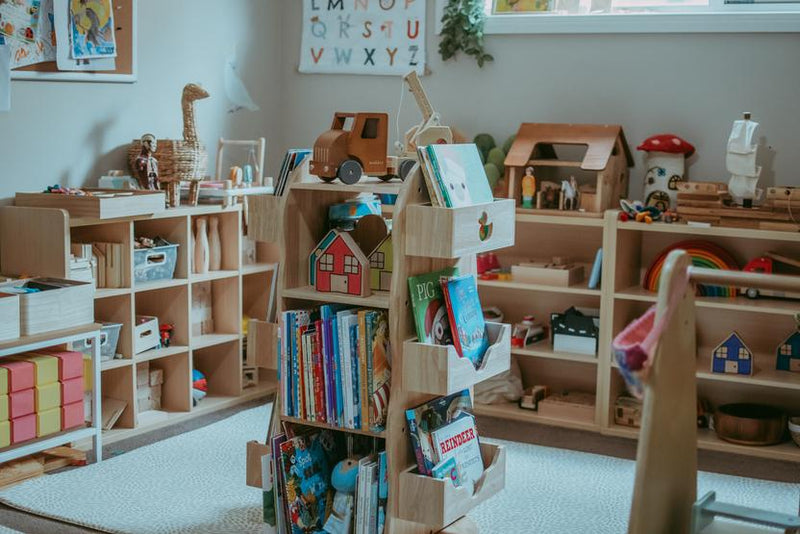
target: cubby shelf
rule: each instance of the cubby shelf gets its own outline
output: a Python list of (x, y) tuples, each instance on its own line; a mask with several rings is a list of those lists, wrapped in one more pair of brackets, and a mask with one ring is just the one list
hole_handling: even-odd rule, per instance
[(242, 275), (245, 276), (269, 272), (274, 272), (278, 264), (272, 263), (256, 263), (254, 264), (248, 264), (242, 266)]
[(584, 363), (594, 365), (598, 365), (598, 357), (581, 354), (574, 354), (554, 351), (551, 344), (550, 340), (544, 340), (528, 346), (524, 348), (511, 348), (511, 354), (517, 356), (544, 358), (569, 361)]
[(363, 297), (333, 292), (327, 293), (319, 292), (311, 286), (297, 288), (283, 289), (282, 298), (288, 298), (312, 301), (354, 305), (361, 305), (368, 307), (385, 309), (389, 309), (389, 293), (384, 291), (376, 291), (367, 297)]
[(354, 429), (344, 428), (321, 422), (311, 421), (299, 418), (283, 416), (281, 416), (281, 420), (300, 425), (331, 430), (357, 434), (369, 436), (384, 439), (386, 436), (385, 432), (375, 432), (367, 430)]
[(496, 418), (523, 422), (549, 425), (580, 430), (598, 431), (600, 427), (595, 421), (565, 418), (554, 418), (541, 416), (535, 411), (520, 408), (514, 403), (485, 405), (477, 404), (474, 407), (474, 414), (481, 416), (487, 416)]
[(95, 290), (95, 299), (101, 299), (110, 298), (118, 296), (126, 295), (131, 293), (131, 288), (100, 288)]
[(239, 276), (239, 271), (233, 270), (220, 270), (216, 271), (210, 271), (204, 274), (191, 274), (190, 280), (192, 283), (196, 283), (230, 278), (234, 278)]
[(496, 288), (508, 290), (534, 291), (538, 292), (557, 293), (583, 295), (601, 297), (601, 291), (597, 289), (589, 289), (587, 281), (571, 286), (561, 287), (563, 286), (555, 286), (509, 281), (487, 280), (479, 280), (477, 286), (487, 288)]
[(191, 340), (191, 348), (197, 350), (219, 345), (240, 340), (240, 334), (204, 334), (206, 335), (194, 336)]
[(188, 280), (184, 278), (173, 278), (173, 279), (139, 283), (135, 284), (134, 289), (134, 293), (140, 293), (164, 289), (168, 289), (188, 285)]
[(114, 359), (101, 362), (101, 371), (105, 371), (130, 366), (134, 360), (128, 359)]
[(138, 363), (143, 362), (156, 360), (167, 357), (188, 352), (189, 347), (185, 346), (173, 345), (172, 346), (163, 348), (149, 350), (136, 355), (134, 361)]

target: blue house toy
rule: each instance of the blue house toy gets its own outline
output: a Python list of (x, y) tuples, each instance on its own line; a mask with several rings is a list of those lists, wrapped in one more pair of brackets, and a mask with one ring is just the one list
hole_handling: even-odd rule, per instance
[(794, 331), (779, 345), (776, 351), (777, 355), (776, 369), (784, 371), (800, 372), (800, 331)]
[(714, 373), (722, 373), (746, 375), (751, 375), (753, 369), (752, 364), (753, 356), (752, 352), (745, 344), (737, 332), (733, 332), (721, 343), (715, 348), (712, 354), (712, 365), (711, 371)]

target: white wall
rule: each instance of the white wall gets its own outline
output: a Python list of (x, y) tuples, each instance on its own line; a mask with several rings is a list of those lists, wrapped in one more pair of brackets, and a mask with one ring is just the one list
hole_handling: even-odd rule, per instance
[[(101, 173), (112, 168), (126, 168), (125, 155), (129, 141), (149, 131), (162, 138), (180, 138), (182, 134), (180, 102), (182, 87), (189, 82), (201, 82), (213, 97), (197, 103), (197, 128), (213, 159), (218, 137), (244, 138), (267, 137), (270, 162), (274, 163), (282, 149), (274, 140), (279, 138), (281, 82), (276, 74), (281, 63), (281, 33), (280, 8), (277, 0), (139, 0), (139, 82), (132, 84), (66, 83), (12, 81), (12, 112), (0, 115), (0, 198), (9, 198), (18, 190), (39, 190), (50, 184), (60, 183), (75, 186), (96, 182)], [(223, 62), (237, 44), (239, 49), (239, 69), (261, 111), (229, 114), (223, 88)]]
[[(428, 61), (433, 74), (422, 79), (427, 92), (445, 120), (471, 136), (486, 130), (500, 141), (515, 132), (521, 122), (622, 123), (632, 149), (649, 134), (674, 132), (696, 145), (699, 154), (692, 159), (689, 175), (699, 180), (725, 180), (724, 153), (731, 122), (747, 109), (761, 124), (765, 142), (775, 150), (762, 150), (765, 183), (800, 185), (800, 157), (798, 127), (800, 116), (800, 34), (566, 35), (536, 35), (487, 36), (486, 48), (496, 59), (482, 69), (465, 56), (443, 64), (438, 54), (438, 37), (433, 34), (433, 2), (429, 0)], [(286, 140), (289, 145), (308, 146), (329, 125), (333, 111), (386, 110), (396, 113), (401, 83), (398, 78), (337, 75), (309, 75), (296, 72), (300, 44), (301, 2), (293, 2), (284, 9), (286, 96)], [(404, 103), (403, 130), (420, 118), (410, 94)], [(638, 196), (643, 172), (641, 154), (635, 154), (637, 166), (633, 173), (631, 193)]]

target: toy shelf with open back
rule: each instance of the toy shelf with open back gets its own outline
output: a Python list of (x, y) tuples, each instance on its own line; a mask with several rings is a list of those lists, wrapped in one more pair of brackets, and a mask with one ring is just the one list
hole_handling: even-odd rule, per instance
[[(519, 364), (525, 388), (543, 383), (552, 389), (586, 391), (595, 394), (595, 417), (546, 417), (511, 403), (474, 406), (477, 415), (534, 424), (544, 424), (636, 439), (639, 429), (615, 424), (614, 407), (616, 398), (625, 392), (623, 382), (612, 362), (610, 347), (614, 336), (656, 302), (657, 294), (642, 287), (644, 273), (659, 253), (668, 246), (681, 241), (701, 239), (710, 241), (726, 249), (741, 268), (751, 259), (771, 250), (790, 257), (800, 257), (800, 234), (790, 232), (718, 227), (701, 228), (680, 224), (619, 222), (617, 210), (606, 211), (604, 218), (548, 214), (540, 209), (534, 211), (518, 208), (516, 218), (516, 245), (496, 252), (502, 265), (506, 267), (523, 260), (563, 256), (589, 267), (599, 247), (603, 249), (602, 283), (599, 289), (588, 289), (585, 282), (567, 287), (560, 287), (511, 281), (478, 281), (483, 306), (497, 306), (505, 313), (504, 322), (515, 323), (530, 313), (547, 324), (551, 312), (561, 312), (571, 306), (600, 308), (600, 327), (597, 356), (555, 352), (549, 339), (521, 348), (512, 348), (512, 358)], [(700, 297), (696, 298), (698, 346), (696, 370), (699, 397), (709, 400), (713, 406), (731, 402), (759, 402), (781, 407), (791, 415), (800, 413), (800, 374), (775, 370), (776, 348), (796, 327), (794, 316), (800, 309), (797, 299)], [(754, 353), (752, 376), (711, 373), (711, 351), (735, 329)], [(719, 439), (712, 429), (698, 429), (698, 448), (794, 462), (800, 462), (800, 448), (790, 441), (767, 447), (737, 445)]]
[[(461, 209), (432, 208), (421, 172), (417, 166), (404, 181), (383, 182), (373, 178), (365, 178), (352, 186), (336, 181), (328, 184), (309, 174), (307, 161), (291, 175), (287, 193), (275, 205), (282, 204), (281, 257), (282, 270), (279, 283), (279, 311), (323, 303), (340, 303), (388, 310), (392, 360), (391, 390), (386, 430), (377, 434), (359, 431), (385, 441), (390, 486), (386, 532), (397, 534), (419, 534), (439, 531), (456, 532), (473, 524), (464, 515), (473, 507), (501, 490), (505, 480), (505, 452), (503, 447), (485, 443), (481, 446), (486, 470), (473, 495), (445, 481), (416, 474), (415, 461), (407, 433), (405, 411), (442, 394), (469, 387), (508, 368), (509, 325), (492, 325), (490, 334), (494, 343), (481, 370), (474, 369), (447, 347), (436, 347), (415, 343), (415, 333), (408, 292), (408, 277), (458, 265), (462, 272), (475, 272), (475, 252), (492, 250), (513, 244), (513, 201), (507, 200)], [(384, 216), (392, 216), (393, 272), (389, 291), (374, 291), (366, 297), (316, 291), (309, 283), (308, 257), (327, 230), (328, 206), (354, 197), (361, 193), (398, 194), (396, 204), (384, 210)], [(330, 428), (324, 424), (280, 416), (282, 423)], [(494, 229), (482, 240), (479, 219), (485, 214)], [(332, 428), (337, 431), (354, 432), (346, 429)]]
[[(168, 209), (151, 215), (105, 219), (71, 216), (62, 209), (31, 207), (5, 207), (0, 209), (0, 227), (3, 253), (10, 258), (4, 265), (9, 274), (28, 273), (69, 279), (70, 243), (114, 242), (122, 244), (122, 288), (96, 289), (94, 300), (94, 312), (96, 321), (122, 324), (117, 351), (123, 358), (101, 362), (102, 396), (126, 402), (125, 409), (112, 430), (103, 432), (104, 441), (108, 443), (272, 393), (278, 387), (275, 366), (262, 371), (254, 387), (243, 388), (242, 314), (266, 319), (266, 303), (269, 299), (270, 280), (276, 269), (276, 259), (267, 243), (256, 244), (256, 264), (242, 265), (242, 206), (201, 205)], [(179, 246), (173, 279), (139, 283), (134, 281), (134, 238), (159, 236)], [(196, 275), (191, 267), (193, 255), (191, 236), (197, 217), (218, 217), (221, 246), (221, 270)], [(139, 411), (137, 399), (137, 364), (148, 361), (151, 368), (163, 370), (162, 409), (166, 416)], [(134, 318), (142, 315), (159, 317), (159, 324), (170, 323), (175, 327), (170, 346), (138, 352)], [(192, 331), (193, 320), (192, 297), (203, 286), (209, 286), (214, 322), (214, 332), (199, 335)], [(198, 369), (206, 375), (209, 387), (208, 396), (192, 406), (192, 369)]]

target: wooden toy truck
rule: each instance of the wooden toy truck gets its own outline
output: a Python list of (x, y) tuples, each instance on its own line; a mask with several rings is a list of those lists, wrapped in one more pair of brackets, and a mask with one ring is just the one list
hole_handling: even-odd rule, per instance
[(310, 173), (327, 182), (338, 178), (344, 183), (350, 185), (357, 183), (363, 174), (375, 176), (387, 181), (397, 176), (403, 179), (414, 165), (414, 161), (401, 159), (387, 155), (388, 143), (388, 113), (354, 113), (336, 112), (330, 129), (320, 135), (315, 142), (309, 169)]
[[(789, 266), (796, 272), (800, 267), (800, 261), (785, 257), (772, 252), (767, 252), (762, 256), (752, 259), (742, 270), (745, 272), (768, 274), (776, 274), (782, 269), (776, 269), (777, 265), (782, 265)], [(796, 299), (800, 299), (800, 293), (793, 293), (782, 291), (748, 287), (740, 289), (741, 293), (752, 299), (758, 298), (759, 296), (785, 298)]]

